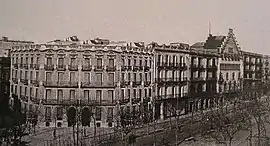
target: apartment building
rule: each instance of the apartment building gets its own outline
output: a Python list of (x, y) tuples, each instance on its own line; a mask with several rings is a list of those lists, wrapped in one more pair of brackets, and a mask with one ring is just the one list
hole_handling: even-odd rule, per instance
[(151, 44), (155, 51), (155, 73), (154, 71), (155, 77), (155, 94), (154, 111), (155, 119), (166, 119), (170, 117), (176, 116), (178, 112), (178, 114), (186, 114), (185, 104), (186, 99), (187, 101), (188, 91), (188, 80), (189, 76), (188, 67), (189, 53), (188, 55), (189, 48), (189, 44), (179, 43), (172, 43), (168, 45), (164, 44), (165, 45), (158, 45), (156, 42)]
[[(262, 89), (263, 71), (263, 55), (255, 53), (250, 52), (242, 51), (243, 57), (244, 72), (243, 81), (243, 90), (245, 91), (249, 91), (251, 95), (252, 94), (256, 96), (256, 92), (254, 92), (252, 91), (256, 91), (258, 89)], [(250, 92), (251, 90), (252, 92)]]
[(268, 55), (263, 55), (262, 64), (263, 62), (262, 70), (263, 68), (263, 82), (268, 82), (270, 78), (270, 71), (269, 73), (270, 69), (269, 71), (270, 67), (270, 63), (269, 65), (270, 60), (270, 56)]
[(217, 72), (218, 58), (219, 56), (217, 50), (204, 48), (205, 43), (195, 43), (195, 44), (191, 46), (191, 48), (189, 52), (190, 57), (190, 61), (189, 71), (190, 75), (189, 94), (189, 98), (188, 98), (186, 107), (188, 112), (195, 112), (199, 110), (202, 110), (207, 109), (213, 107), (217, 104), (219, 99), (217, 93)]
[(118, 107), (127, 108), (134, 108), (139, 109), (140, 103), (146, 102), (150, 99), (151, 93), (152, 64), (151, 51), (146, 49), (138, 43), (129, 44), (121, 42), (113, 42), (103, 39), (97, 39), (86, 41), (79, 41), (76, 37), (72, 37), (63, 41), (56, 40), (45, 44), (38, 44), (14, 47), (11, 52), (12, 56), (12, 76), (13, 80), (11, 84), (12, 92), (12, 97), (19, 97), (23, 102), (23, 111), (27, 112), (29, 116), (33, 114), (38, 114), (41, 126), (55, 126), (59, 127), (64, 126), (72, 126), (79, 121), (85, 126), (93, 126), (94, 124), (98, 127), (110, 127), (115, 126), (115, 121), (114, 116)]

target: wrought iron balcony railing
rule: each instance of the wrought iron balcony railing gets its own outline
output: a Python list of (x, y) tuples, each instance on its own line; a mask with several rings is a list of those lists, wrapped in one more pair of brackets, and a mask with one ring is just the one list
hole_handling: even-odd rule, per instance
[(147, 72), (151, 69), (150, 68), (149, 66), (144, 66), (144, 71)]
[(144, 86), (146, 87), (150, 86), (151, 82), (152, 81), (144, 81)]
[(21, 81), (24, 85), (28, 85), (28, 79), (20, 79), (20, 83)]
[(107, 100), (103, 100), (97, 101), (99, 100), (82, 99), (43, 99), (42, 102), (43, 105), (78, 105), (83, 106), (90, 105), (88, 106), (94, 105), (98, 106), (98, 105), (102, 106), (103, 105), (115, 105), (116, 103), (116, 101)]
[(82, 82), (81, 87), (84, 88), (90, 87), (91, 88), (113, 88), (117, 86), (117, 83), (115, 82)]
[(104, 66), (97, 66), (97, 64), (94, 68), (94, 71), (103, 71), (104, 70)]
[(12, 81), (16, 84), (18, 84), (18, 79), (16, 78), (12, 78)]
[(15, 67), (13, 68), (18, 69), (18, 64), (16, 63), (12, 65)]
[(92, 69), (92, 65), (83, 65), (82, 67), (82, 71), (91, 71)]
[(49, 65), (45, 64), (44, 67), (45, 70), (52, 71), (54, 70), (54, 65)]
[(64, 65), (57, 65), (57, 70), (60, 71), (65, 71), (66, 70), (66, 66)]
[(78, 71), (78, 65), (69, 65), (68, 68), (70, 71)]
[(38, 64), (33, 64), (33, 66), (35, 70), (39, 70), (40, 65)]
[(20, 99), (25, 102), (28, 102), (28, 96), (22, 95), (20, 95)]
[(24, 64), (24, 68), (27, 69), (28, 69), (28, 64)]
[(116, 71), (116, 66), (107, 66), (106, 69), (108, 72), (112, 72)]
[(37, 87), (39, 86), (39, 81), (37, 80), (31, 80), (30, 83)]
[(20, 68), (23, 68), (24, 66), (25, 65), (21, 63), (20, 66)]

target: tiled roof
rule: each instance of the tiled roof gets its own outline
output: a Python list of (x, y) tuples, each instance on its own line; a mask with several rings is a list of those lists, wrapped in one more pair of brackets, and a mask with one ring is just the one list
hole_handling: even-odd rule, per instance
[(223, 42), (226, 37), (224, 36), (214, 36), (210, 35), (206, 41), (205, 45), (204, 46), (205, 49), (217, 49), (219, 46), (220, 48)]
[(190, 47), (192, 48), (203, 48), (205, 44), (205, 42), (197, 42)]

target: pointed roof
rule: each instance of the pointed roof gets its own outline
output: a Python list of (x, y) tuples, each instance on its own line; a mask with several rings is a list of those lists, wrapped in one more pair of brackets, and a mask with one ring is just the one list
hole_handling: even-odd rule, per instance
[(222, 44), (224, 41), (226, 37), (227, 36), (214, 36), (210, 34), (205, 43), (204, 46), (205, 49), (216, 49), (222, 46)]

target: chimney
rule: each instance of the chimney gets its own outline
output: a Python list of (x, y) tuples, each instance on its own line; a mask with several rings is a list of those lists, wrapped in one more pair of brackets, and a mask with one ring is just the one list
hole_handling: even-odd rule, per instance
[(2, 37), (3, 42), (4, 41), (8, 41), (8, 37)]

